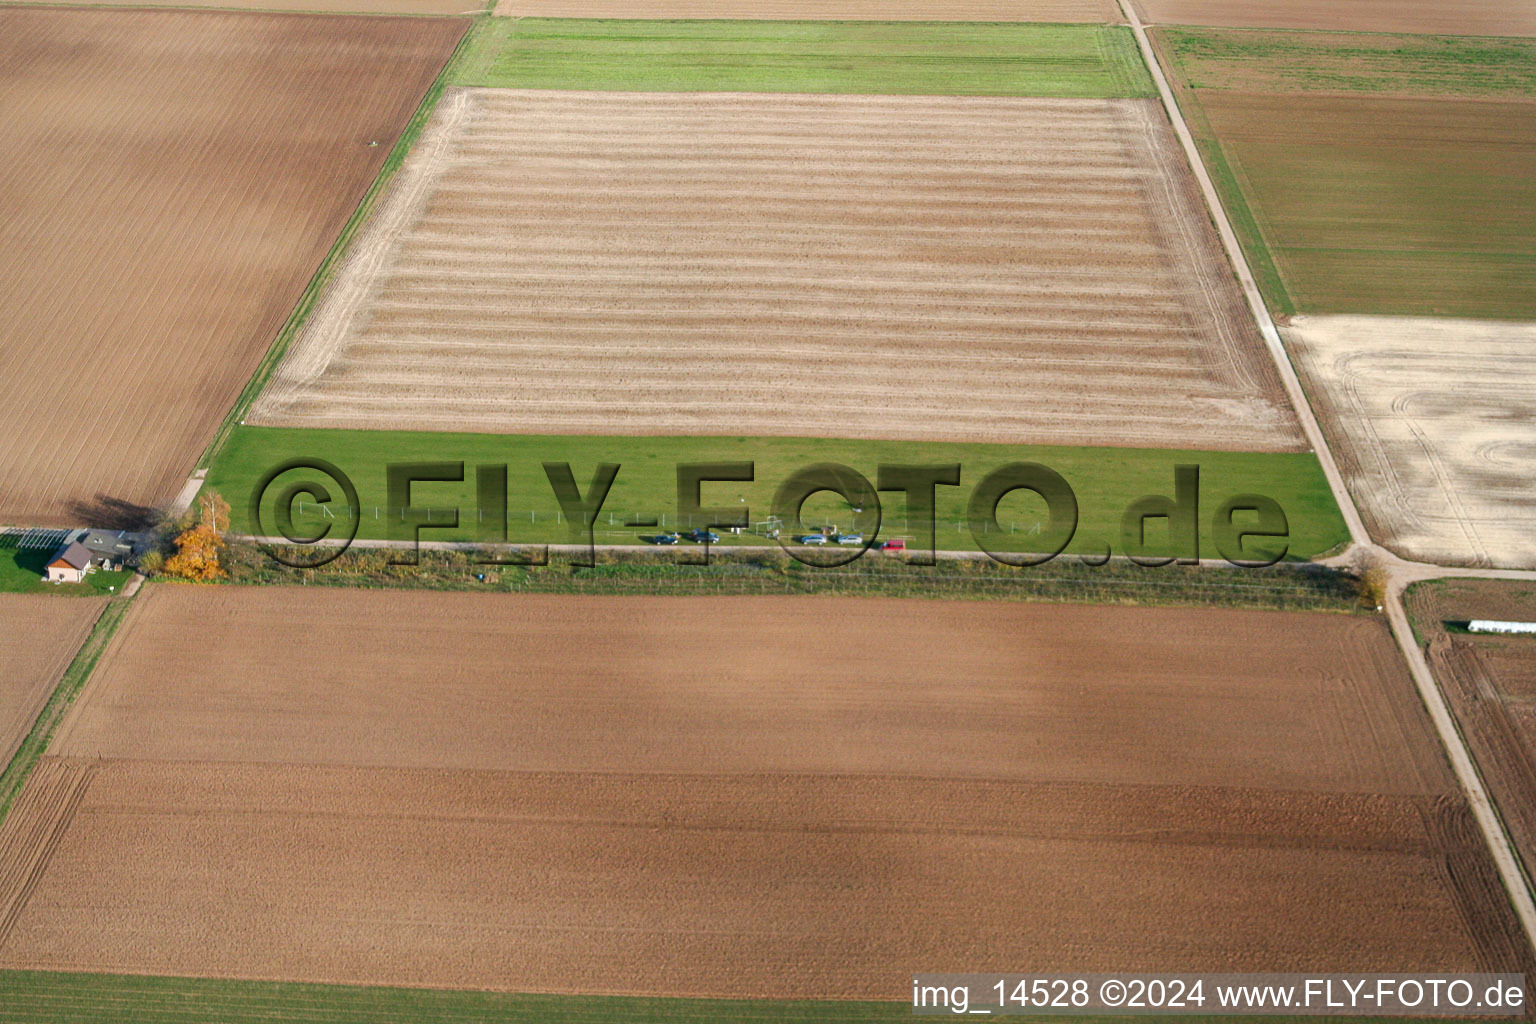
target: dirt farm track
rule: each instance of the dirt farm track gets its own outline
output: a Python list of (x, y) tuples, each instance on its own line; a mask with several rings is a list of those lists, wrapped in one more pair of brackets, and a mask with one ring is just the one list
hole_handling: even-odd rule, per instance
[(1162, 110), (1155, 101), (969, 97), (623, 93), (454, 88), (445, 95), (414, 153), (246, 420), (258, 425), (531, 433), (745, 435), (1092, 444), (1292, 451), (1302, 447), (1294, 417), (1239, 294)]
[(901, 998), (910, 964), (1006, 962), (1022, 969), (1259, 969), (1524, 969), (1512, 915), (1381, 623), (1344, 616), (847, 599), (751, 598), (587, 598), (149, 585), (0, 833), (0, 966), (567, 992)]
[(0, 11), (0, 109), (0, 153), (0, 339), (0, 523), (111, 525), (116, 513), (173, 499), (462, 33), (467, 19), (353, 18), (220, 12), (2, 7)]

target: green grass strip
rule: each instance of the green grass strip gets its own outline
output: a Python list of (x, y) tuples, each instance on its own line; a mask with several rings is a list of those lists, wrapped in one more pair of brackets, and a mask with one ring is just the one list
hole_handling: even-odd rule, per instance
[[(634, 544), (653, 530), (624, 528), (628, 516), (668, 516), (660, 525), (677, 527), (676, 516), (677, 463), (753, 461), (756, 475), (754, 482), (705, 484), (702, 504), (749, 508), (754, 522), (768, 516), (777, 487), (796, 470), (820, 462), (843, 463), (875, 482), (879, 464), (962, 464), (961, 487), (938, 487), (938, 546), (952, 551), (978, 548), (963, 522), (971, 489), (988, 473), (1007, 462), (1039, 462), (1062, 474), (1076, 493), (1081, 524), (1068, 552), (1102, 552), (1106, 543), (1120, 553), (1120, 522), (1127, 505), (1143, 495), (1173, 495), (1175, 464), (1200, 466), (1203, 553), (1217, 558), (1209, 533), (1210, 516), (1221, 502), (1239, 493), (1259, 493), (1277, 500), (1289, 518), (1292, 557), (1309, 558), (1345, 542), (1348, 534), (1315, 456), (1309, 453), (1261, 453), (965, 443), (738, 437), (608, 437), (329, 430), (241, 426), (235, 429), (210, 471), (208, 482), (232, 503), (235, 532), (252, 532), (246, 511), (254, 487), (273, 466), (296, 457), (319, 458), (334, 464), (354, 481), (363, 510), (358, 537), (383, 539), (392, 536), (391, 516), (400, 515), (387, 501), (386, 466), (390, 462), (464, 461), (464, 483), (419, 483), (412, 488), (412, 506), (458, 507), (462, 528), (424, 530), (423, 540), (476, 540), (476, 464), (508, 464), (510, 540), (525, 543), (565, 543), (570, 536), (541, 463), (569, 462), (578, 485), (585, 491), (598, 462), (616, 462), (622, 466), (595, 528), (599, 544)], [(1030, 526), (1045, 519), (1043, 502), (1021, 491), (1003, 501), (998, 514), (1014, 550), (1040, 551)], [(829, 515), (838, 525), (853, 525), (846, 504), (826, 494), (807, 502), (805, 520), (809, 526)], [(912, 534), (901, 493), (884, 495), (884, 536)], [(340, 501), (336, 485), (313, 472), (280, 476), (267, 494), (273, 502), (289, 483), (320, 479)], [(294, 523), (312, 534), (324, 521), (312, 497)], [(275, 534), (270, 503), (263, 510), (266, 532)]]
[(232, 428), (242, 420), (264, 387), (314, 307), (322, 291), (334, 275), (352, 240), (370, 215), (406, 158), (451, 79), (458, 62), (467, 49), (476, 26), (472, 24), (426, 93), (382, 165), (378, 174), (325, 257), (253, 375), (226, 417), (196, 466), (204, 469), (225, 442)]
[(1008, 23), (779, 21), (637, 21), (522, 18), (482, 22), (453, 80), (460, 85), (564, 90), (685, 91), (969, 95), (1108, 98), (1156, 95), (1129, 28), (1105, 26)]
[[(65, 713), (78, 695), (122, 620), (131, 602), (131, 598), (119, 595), (109, 601), (27, 735), (0, 776), (0, 820), (1, 824), (35, 766), (43, 755)], [(5, 998), (0, 998), (0, 1020), (6, 1020), (7, 1006)]]
[[(667, 1024), (872, 1024), (912, 1020), (912, 1010), (905, 1002), (793, 1001), (542, 995), (117, 975), (11, 971), (0, 973), (0, 1020), (17, 1024), (177, 1024), (398, 1024)], [(1124, 1017), (1016, 1016), (1007, 1019), (1025, 1024), (1119, 1024)], [(1263, 1019), (1271, 1024), (1333, 1024), (1341, 1018), (1272, 1016)], [(1158, 1018), (1168, 1024), (1192, 1024), (1207, 1017), (1174, 1016)], [(1417, 1018), (1418, 1024), (1437, 1024), (1432, 1018)]]

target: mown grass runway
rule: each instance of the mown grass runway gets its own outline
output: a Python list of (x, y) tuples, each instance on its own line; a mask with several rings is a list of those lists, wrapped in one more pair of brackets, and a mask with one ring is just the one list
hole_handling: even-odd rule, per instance
[[(678, 528), (676, 466), (680, 463), (752, 461), (756, 480), (704, 484), (702, 504), (748, 508), (752, 522), (767, 520), (777, 487), (796, 470), (821, 462), (845, 463), (875, 482), (879, 464), (961, 464), (961, 485), (937, 488), (937, 547), (947, 550), (977, 550), (976, 542), (964, 525), (967, 498), (978, 481), (1007, 462), (1034, 461), (1061, 473), (1076, 494), (1081, 521), (1067, 552), (1101, 553), (1107, 543), (1120, 553), (1120, 522), (1126, 506), (1143, 495), (1173, 495), (1176, 464), (1200, 466), (1202, 555), (1215, 558), (1209, 520), (1219, 504), (1235, 494), (1260, 493), (1276, 500), (1290, 524), (1289, 558), (1310, 558), (1345, 542), (1348, 534), (1314, 455), (1307, 453), (1254, 453), (1148, 449), (735, 437), (619, 437), (515, 435), (237, 427), (211, 467), (207, 483), (234, 505), (234, 530), (250, 532), (247, 511), (253, 488), (270, 469), (292, 458), (318, 458), (334, 464), (353, 480), (362, 508), (359, 538), (390, 538), (400, 511), (387, 501), (387, 463), (464, 461), (464, 482), (420, 482), (412, 488), (412, 506), (438, 508), (437, 525), (448, 523), (448, 508), (458, 507), (461, 528), (423, 530), (423, 540), (477, 540), (476, 464), (507, 464), (509, 540), (524, 543), (562, 543), (571, 537), (542, 464), (566, 462), (584, 494), (599, 462), (619, 463), (621, 467), (595, 526), (597, 543), (633, 544), (656, 530), (624, 527), (631, 518), (656, 517), (658, 527)], [(1038, 550), (1045, 502), (1021, 491), (1003, 500), (997, 516), (1012, 550)], [(914, 528), (899, 492), (883, 496), (884, 536), (912, 536)], [(823, 495), (806, 504), (808, 527), (828, 518), (847, 529), (854, 519), (842, 501)], [(305, 479), (323, 480), (333, 495), (332, 508), (344, 504), (334, 484), (313, 472), (278, 477), (262, 512), (266, 531), (274, 534), (271, 502), (286, 485)], [(294, 523), (309, 532), (325, 524), (312, 497)]]
[(636, 21), (522, 18), (489, 20), (478, 27), (468, 56), (455, 75), (455, 84), (514, 88), (637, 91), (717, 91), (977, 95), (1100, 98), (1156, 95), (1129, 30), (1123, 27), (1015, 23), (764, 21)]

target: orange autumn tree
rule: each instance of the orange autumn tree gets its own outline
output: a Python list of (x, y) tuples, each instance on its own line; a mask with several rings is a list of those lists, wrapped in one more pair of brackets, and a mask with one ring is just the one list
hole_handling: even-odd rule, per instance
[(200, 497), (196, 518), (180, 532), (173, 541), (178, 551), (164, 562), (163, 571), (167, 574), (191, 580), (203, 581), (222, 578), (226, 575), (218, 560), (225, 543), (223, 537), (229, 526), (230, 505), (216, 492), (209, 491)]

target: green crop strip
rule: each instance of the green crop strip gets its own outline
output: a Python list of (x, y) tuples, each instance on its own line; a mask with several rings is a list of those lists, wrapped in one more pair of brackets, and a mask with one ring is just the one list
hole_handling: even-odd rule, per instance
[(1122, 27), (1014, 23), (722, 21), (625, 21), (503, 18), (482, 24), (454, 78), (456, 85), (571, 90), (920, 94), (1107, 98), (1152, 96), (1156, 93), (1129, 30)]

